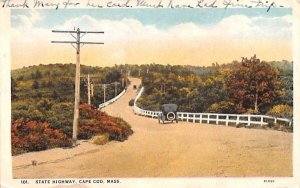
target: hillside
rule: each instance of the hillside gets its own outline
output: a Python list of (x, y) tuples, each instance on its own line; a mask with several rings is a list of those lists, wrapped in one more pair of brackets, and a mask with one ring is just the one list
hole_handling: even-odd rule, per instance
[[(59, 64), (53, 65), (41, 65), (24, 68), (12, 71), (12, 147), (13, 155), (31, 151), (37, 151), (55, 147), (66, 147), (71, 145), (74, 96), (74, 85), (75, 65), (69, 64), (67, 65)], [(89, 139), (95, 135), (108, 133), (109, 140), (115, 140), (122, 141), (128, 138), (133, 132), (128, 124), (120, 118), (116, 118), (109, 116), (104, 112), (100, 112), (95, 109), (99, 104), (103, 102), (103, 90), (100, 86), (94, 88), (94, 97), (92, 97), (92, 107), (87, 105), (87, 93), (86, 78), (82, 76), (81, 81), (81, 98), (79, 130), (79, 139)], [(108, 68), (81, 66), (81, 75), (85, 76), (89, 73), (92, 77), (91, 80), (94, 84), (118, 82), (117, 93), (120, 93), (124, 88), (121, 87), (121, 79), (124, 78), (116, 67)], [(115, 97), (115, 86), (108, 86), (106, 94), (106, 100)]]

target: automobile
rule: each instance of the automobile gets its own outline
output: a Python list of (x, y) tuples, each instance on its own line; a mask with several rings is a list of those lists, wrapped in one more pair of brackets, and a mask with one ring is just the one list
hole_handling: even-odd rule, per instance
[(129, 106), (133, 106), (134, 104), (134, 99), (131, 99), (129, 102)]
[(173, 123), (174, 120), (177, 124), (178, 122), (178, 117), (177, 113), (178, 107), (176, 104), (163, 104), (162, 106), (161, 104), (160, 113), (158, 115), (158, 122), (161, 123), (161, 121), (164, 125), (165, 121), (171, 121)]

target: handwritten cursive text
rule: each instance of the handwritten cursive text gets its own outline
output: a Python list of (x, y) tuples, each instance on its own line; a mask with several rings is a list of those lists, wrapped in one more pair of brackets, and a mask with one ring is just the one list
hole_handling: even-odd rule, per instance
[(29, 8), (27, 1), (28, 0), (25, 0), (21, 3), (15, 3), (11, 1), (13, 0), (3, 0), (3, 3), (2, 8)]

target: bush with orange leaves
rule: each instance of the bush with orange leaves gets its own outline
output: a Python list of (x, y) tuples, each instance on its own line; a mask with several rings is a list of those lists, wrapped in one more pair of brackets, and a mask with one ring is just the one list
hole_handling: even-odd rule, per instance
[(11, 127), (12, 153), (14, 155), (20, 154), (25, 152), (34, 151), (38, 151), (56, 147), (67, 147), (72, 145), (72, 140), (63, 133), (57, 130), (50, 128), (48, 122), (26, 121), (21, 120), (17, 120), (13, 122)]
[(109, 116), (104, 112), (98, 111), (92, 108), (88, 105), (83, 103), (80, 107), (80, 117), (81, 119), (79, 125), (80, 123), (78, 138), (81, 139), (89, 139), (93, 136), (101, 134), (108, 133), (109, 135), (109, 140), (123, 141), (127, 139), (133, 132), (130, 127), (129, 124), (120, 118), (113, 117)]
[[(22, 118), (17, 120), (13, 121), (11, 129), (12, 150), (12, 154), (15, 155), (27, 152), (34, 151), (39, 151), (57, 147), (68, 147), (72, 146), (72, 141), (71, 137), (72, 133), (71, 132), (63, 133), (61, 129), (58, 129), (51, 127), (52, 124), (45, 121), (42, 122), (30, 120), (29, 118)], [(127, 139), (129, 135), (134, 134), (130, 127), (125, 121), (120, 118), (111, 117), (105, 113), (92, 108), (86, 104), (81, 104), (80, 107), (80, 115), (79, 126), (78, 139), (89, 139), (96, 135), (104, 134), (105, 133), (109, 135), (109, 140), (123, 141)], [(67, 119), (68, 117), (64, 118)]]

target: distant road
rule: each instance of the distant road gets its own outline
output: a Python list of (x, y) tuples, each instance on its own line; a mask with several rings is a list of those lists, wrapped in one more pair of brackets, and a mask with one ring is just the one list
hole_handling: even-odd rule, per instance
[(20, 178), (63, 178), (72, 177), (76, 178), (91, 177), (186, 177), (236, 176), (238, 177), (251, 176), (292, 176), (292, 133), (288, 133), (271, 130), (264, 130), (228, 127), (219, 125), (196, 124), (184, 122), (169, 124), (158, 124), (158, 120), (135, 115), (128, 103), (136, 94), (136, 90), (133, 89), (133, 85), (140, 85), (140, 79), (134, 78), (130, 78), (131, 83), (126, 92), (119, 100), (103, 109), (104, 111), (113, 116), (121, 117), (131, 125), (134, 133), (126, 142), (111, 142), (103, 146), (96, 146), (83, 141), (79, 148), (85, 149), (79, 154), (75, 154), (68, 158), (61, 160), (51, 161), (51, 156), (59, 155), (63, 158), (77, 148), (66, 150), (56, 149), (13, 157), (15, 167), (23, 163), (32, 158), (49, 161), (36, 166), (30, 166), (14, 169), (14, 176)]

